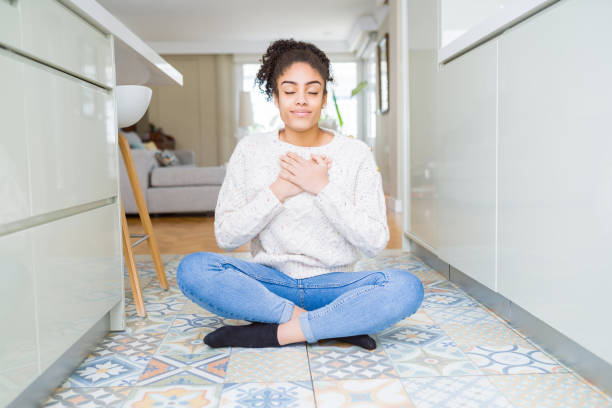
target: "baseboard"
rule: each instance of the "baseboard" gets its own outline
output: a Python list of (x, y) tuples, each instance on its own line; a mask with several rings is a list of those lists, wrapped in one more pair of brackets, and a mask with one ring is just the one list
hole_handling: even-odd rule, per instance
[(59, 387), (65, 379), (69, 377), (74, 371), (91, 352), (99, 342), (109, 331), (109, 315), (108, 313), (101, 319), (55, 362), (48, 368), (13, 401), (8, 406), (8, 408), (41, 407), (57, 387)]
[(459, 286), (467, 293), (492, 310), (498, 315), (520, 330), (546, 351), (555, 356), (558, 360), (604, 392), (612, 395), (612, 366), (607, 362), (522, 308), (500, 294), (495, 292), (439, 258), (436, 254), (425, 248), (405, 233), (410, 242), (411, 251), (433, 269), (448, 277), (448, 279)]

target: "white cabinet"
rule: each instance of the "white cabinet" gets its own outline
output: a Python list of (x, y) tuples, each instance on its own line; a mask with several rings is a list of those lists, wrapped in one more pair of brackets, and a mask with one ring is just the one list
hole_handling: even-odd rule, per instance
[(30, 165), (32, 189), (32, 213), (36, 215), (117, 195), (117, 171), (116, 166), (117, 134), (115, 130), (115, 111), (112, 93), (81, 80), (50, 68), (33, 62), (25, 62), (25, 84), (26, 114), (28, 118), (27, 135), (30, 152)]
[(42, 371), (53, 362), (90, 328), (113, 306), (121, 300), (122, 290), (119, 214), (115, 205), (108, 205), (35, 227), (31, 229), (33, 260), (36, 276), (36, 293), (39, 319), (41, 367)]
[(0, 225), (29, 217), (31, 213), (31, 204), (28, 171), (28, 152), (27, 139), (25, 135), (26, 121), (24, 110), (24, 95), (23, 91), (24, 73), (23, 59), (8, 51), (0, 49), (0, 88), (1, 92), (0, 103), (0, 121), (1, 125), (0, 136), (0, 196), (2, 200), (0, 207)]
[(496, 167), (496, 81), (497, 45), (494, 40), (444, 66), (440, 73), (440, 93), (438, 99), (438, 128), (440, 140), (438, 156), (439, 170), (437, 181), (438, 198), (437, 203), (437, 256), (495, 291)]
[(0, 3), (0, 44), (3, 44), (7, 46), (18, 48), (21, 46), (21, 33), (20, 4), (15, 1), (2, 0)]
[(4, 406), (32, 381), (39, 374), (39, 354), (37, 344), (36, 308), (34, 271), (31, 256), (31, 250), (30, 231), (26, 230), (0, 237), (0, 305), (0, 321), (2, 325), (2, 334), (0, 338), (0, 406)]
[(7, 48), (0, 48), (0, 211), (0, 318), (4, 329), (0, 338), (0, 407), (9, 404), (64, 354), (120, 301), (123, 295), (122, 254), (118, 189), (118, 152), (114, 94), (114, 69), (110, 36), (102, 33), (56, 0), (0, 0), (0, 43)]
[(115, 84), (112, 50), (111, 36), (102, 32), (56, 0), (0, 0), (0, 42), (46, 64), (96, 83), (111, 89)]
[(612, 364), (612, 350), (609, 346), (612, 335), (612, 325), (602, 323), (610, 321), (612, 277), (612, 258), (609, 253), (612, 240), (612, 99), (612, 49), (609, 42), (612, 32), (609, 20), (612, 15), (612, 2), (605, 0), (563, 0), (501, 36), (499, 54), (500, 71), (499, 164), (499, 291), (506, 297)]

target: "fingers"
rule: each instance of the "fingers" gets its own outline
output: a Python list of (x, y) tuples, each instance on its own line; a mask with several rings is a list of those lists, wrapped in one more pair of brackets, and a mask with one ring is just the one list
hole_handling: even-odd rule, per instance
[[(281, 168), (288, 170), (292, 175), (295, 175), (299, 165), (308, 162), (300, 156), (293, 152), (288, 152), (284, 155), (279, 155)], [(330, 169), (333, 160), (329, 158), (324, 154), (320, 155), (311, 153), (310, 156), (312, 161), (313, 161), (318, 165), (324, 165)]]
[(280, 156), (280, 166), (284, 169), (293, 173), (295, 172), (295, 162), (290, 160), (285, 156)]
[(285, 155), (287, 156), (291, 159), (292, 159), (298, 163), (303, 163), (301, 162), (305, 161), (302, 157), (297, 154), (293, 152), (289, 152)]
[(326, 165), (326, 163), (322, 158), (312, 155), (311, 154), (312, 159), (319, 165)]
[(318, 164), (330, 165), (332, 161), (332, 159), (327, 158), (327, 156), (325, 154), (321, 155), (312, 154), (311, 152), (311, 156), (314, 161)]
[(295, 176), (292, 174), (285, 170), (281, 170), (280, 174), (279, 172), (279, 177), (283, 179), (291, 182), (295, 184)]

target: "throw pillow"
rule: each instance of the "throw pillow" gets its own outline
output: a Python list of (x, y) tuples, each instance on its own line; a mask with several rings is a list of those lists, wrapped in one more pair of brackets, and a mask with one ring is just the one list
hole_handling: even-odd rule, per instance
[(137, 133), (132, 131), (133, 132), (122, 132), (126, 138), (131, 149), (144, 149), (146, 148), (141, 139)]
[(146, 149), (154, 151), (159, 151), (159, 150), (153, 141), (150, 141), (143, 144), (143, 145)]
[(156, 153), (156, 158), (161, 166), (171, 166), (178, 165), (179, 161), (176, 155), (171, 151), (166, 149), (164, 150)]

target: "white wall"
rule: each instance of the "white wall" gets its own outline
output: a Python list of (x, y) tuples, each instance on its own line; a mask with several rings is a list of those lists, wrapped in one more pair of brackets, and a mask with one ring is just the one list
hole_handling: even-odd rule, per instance
[(437, 247), (437, 206), (436, 202), (437, 192), (438, 163), (437, 156), (440, 144), (436, 127), (436, 107), (438, 103), (438, 75), (436, 50), (437, 46), (437, 2), (428, 0), (409, 0), (408, 5), (409, 72), (409, 127), (410, 139), (409, 180), (407, 202), (411, 205), (404, 207), (410, 222), (405, 222), (405, 230), (411, 231), (419, 237), (422, 242), (432, 247)]
[(375, 148), (376, 160), (381, 172), (385, 194), (389, 195), (393, 201), (402, 199), (404, 192), (403, 161), (407, 156), (408, 149), (407, 142), (407, 126), (403, 124), (408, 121), (408, 115), (406, 91), (407, 87), (407, 55), (408, 45), (407, 36), (403, 31), (407, 17), (407, 0), (389, 0), (389, 10), (377, 33), (377, 41), (381, 40), (385, 33), (389, 33), (389, 43), (387, 44), (389, 56), (389, 112), (377, 116), (376, 146)]

